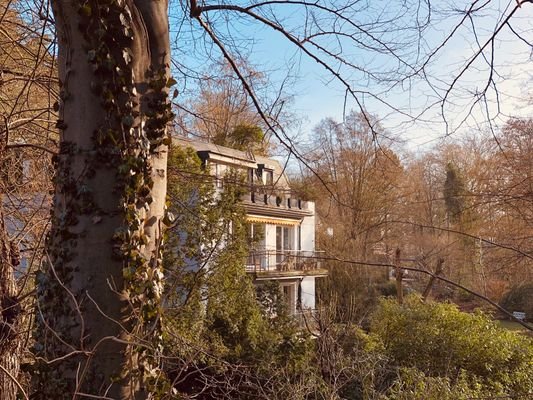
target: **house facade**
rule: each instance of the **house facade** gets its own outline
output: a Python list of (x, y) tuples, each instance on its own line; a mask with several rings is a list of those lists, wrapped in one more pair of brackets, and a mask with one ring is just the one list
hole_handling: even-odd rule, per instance
[(249, 256), (243, 268), (251, 275), (256, 285), (260, 285), (268, 281), (275, 281), (279, 283), (283, 298), (291, 314), (296, 315), (314, 310), (316, 306), (316, 279), (327, 275), (327, 271), (320, 267), (319, 254), (315, 249), (315, 211), (314, 202), (299, 199), (293, 193), (283, 167), (277, 160), (213, 144), (184, 139), (175, 139), (173, 144), (185, 147), (192, 147), (197, 153), (203, 164), (213, 178), (218, 191), (224, 190), (224, 178), (229, 170), (239, 170), (246, 178), (246, 189), (242, 201), (250, 229), (250, 237), (254, 238)]

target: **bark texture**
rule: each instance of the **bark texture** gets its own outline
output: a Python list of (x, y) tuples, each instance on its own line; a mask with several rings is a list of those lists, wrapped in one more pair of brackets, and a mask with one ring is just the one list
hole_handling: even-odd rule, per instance
[(166, 125), (171, 116), (168, 102), (169, 64), (168, 4), (166, 0), (118, 1), (113, 0), (77, 2), (54, 0), (53, 5), (59, 43), (59, 76), (61, 85), (60, 118), (57, 125), (61, 132), (60, 153), (56, 160), (57, 168), (52, 230), (48, 242), (49, 259), (44, 272), (37, 277), (38, 293), (38, 320), (36, 352), (51, 363), (41, 363), (35, 374), (34, 397), (42, 399), (72, 399), (74, 394), (98, 396), (115, 399), (140, 399), (150, 397), (151, 383), (158, 378), (154, 353), (159, 332), (159, 299), (162, 275), (160, 269), (160, 251), (166, 191), (166, 168), (167, 152)]
[(19, 328), (21, 317), (21, 309), (16, 297), (17, 295), (17, 284), (14, 275), (13, 265), (18, 263), (17, 251), (13, 247), (9, 240), (4, 222), (4, 218), (2, 210), (2, 203), (3, 199), (0, 192), (0, 312), (0, 367), (0, 398), (3, 400), (15, 400), (19, 391), (17, 380), (19, 376), (20, 367), (21, 345)]

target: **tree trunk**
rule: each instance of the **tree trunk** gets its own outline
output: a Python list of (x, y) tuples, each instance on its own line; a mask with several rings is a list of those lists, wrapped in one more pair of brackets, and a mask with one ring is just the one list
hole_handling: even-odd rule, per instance
[(401, 267), (401, 263), (400, 259), (401, 255), (401, 251), (400, 248), (396, 248), (395, 255), (395, 267), (396, 283), (397, 299), (399, 304), (403, 304), (403, 270)]
[(431, 275), (427, 285), (422, 295), (422, 300), (425, 301), (431, 292), (432, 289), (436, 278), (437, 277), (442, 273), (443, 266), (444, 262), (444, 258), (440, 258), (437, 260), (437, 264), (436, 269), (434, 275)]
[(0, 311), (0, 393), (2, 400), (15, 400), (19, 391), (17, 380), (19, 376), (21, 349), (21, 345), (19, 328), (21, 317), (20, 306), (16, 298), (17, 292), (17, 286), (14, 274), (13, 266), (17, 261), (7, 234), (4, 222), (4, 218), (2, 210), (3, 198), (0, 192)]
[(160, 250), (166, 189), (166, 171), (167, 151), (166, 126), (171, 117), (168, 99), (169, 63), (168, 2), (164, 0), (115, 0), (78, 2), (54, 0), (53, 7), (58, 35), (60, 92), (60, 118), (57, 125), (61, 132), (60, 151), (56, 161), (57, 168), (52, 229), (48, 241), (48, 265), (38, 277), (37, 353), (49, 362), (38, 365), (34, 389), (36, 399), (72, 399), (74, 393), (116, 399), (146, 398), (157, 371), (154, 353), (159, 335), (159, 302), (161, 290)]

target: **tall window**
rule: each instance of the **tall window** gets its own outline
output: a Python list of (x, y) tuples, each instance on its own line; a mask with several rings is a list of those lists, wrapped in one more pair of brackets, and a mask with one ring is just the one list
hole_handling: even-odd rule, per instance
[(251, 223), (249, 226), (249, 244), (254, 248), (259, 248), (264, 247), (265, 233), (265, 224)]
[(297, 296), (295, 284), (289, 284), (287, 285), (282, 285), (282, 292), (283, 300), (287, 308), (288, 313), (292, 316), (295, 312), (296, 305), (297, 301), (296, 294)]
[(272, 186), (274, 182), (273, 181), (273, 170), (268, 170), (264, 171), (266, 172), (265, 184), (268, 185)]
[(216, 187), (219, 188), (223, 188), (223, 183), (224, 173), (223, 168), (220, 164), (216, 163), (214, 165), (216, 181)]
[(276, 263), (282, 263), (285, 259), (288, 251), (293, 249), (294, 233), (294, 227), (276, 226)]
[(248, 168), (247, 178), (249, 186), (254, 184), (254, 177), (255, 173), (253, 168)]

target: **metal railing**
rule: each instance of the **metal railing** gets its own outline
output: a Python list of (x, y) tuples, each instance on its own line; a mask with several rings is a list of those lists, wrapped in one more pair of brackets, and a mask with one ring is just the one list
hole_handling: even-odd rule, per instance
[(253, 250), (249, 255), (246, 264), (246, 270), (249, 272), (260, 272), (277, 271), (281, 272), (286, 271), (307, 271), (320, 269), (320, 261), (318, 258), (323, 252), (319, 251), (297, 250), (276, 251), (274, 250)]
[(283, 193), (268, 192), (260, 189), (254, 189), (249, 192), (246, 192), (241, 198), (242, 201), (249, 203), (264, 205), (274, 207), (307, 211), (309, 208), (309, 202), (296, 198), (292, 198)]

